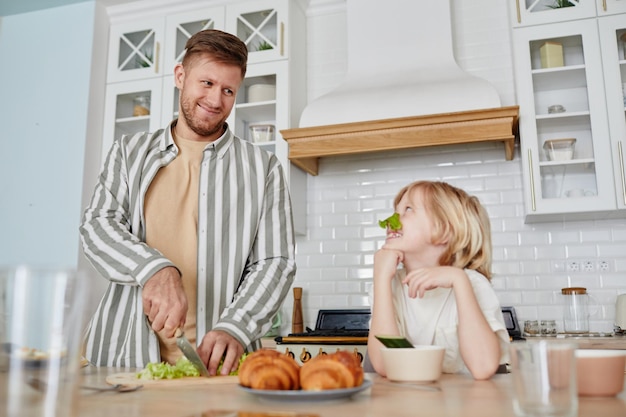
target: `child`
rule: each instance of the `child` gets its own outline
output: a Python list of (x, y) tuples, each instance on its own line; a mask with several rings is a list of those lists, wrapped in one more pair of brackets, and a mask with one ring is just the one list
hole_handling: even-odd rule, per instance
[(381, 375), (386, 375), (380, 351), (382, 345), (374, 335), (401, 335), (415, 345), (443, 345), (446, 349), (443, 367), (445, 373), (469, 372), (477, 380), (488, 379), (496, 373), (500, 365), (507, 363), (509, 338), (498, 299), (490, 283), (491, 251), (490, 225), (487, 213), (476, 197), (470, 196), (462, 190), (442, 182), (418, 181), (403, 188), (394, 199), (395, 212), (399, 215), (380, 223), (387, 228), (387, 237), (383, 247), (375, 253), (372, 304), (372, 314), (368, 342), (368, 356), (374, 369)]

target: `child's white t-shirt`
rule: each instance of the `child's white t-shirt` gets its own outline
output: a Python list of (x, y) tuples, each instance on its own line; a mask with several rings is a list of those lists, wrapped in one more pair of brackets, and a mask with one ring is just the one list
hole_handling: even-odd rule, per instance
[[(408, 286), (401, 283), (407, 271), (403, 268), (398, 270), (392, 282), (392, 287), (396, 312), (396, 317), (400, 333), (415, 345), (437, 345), (446, 347), (443, 366), (443, 373), (470, 373), (460, 355), (457, 329), (458, 321), (458, 316), (455, 296), (452, 288), (437, 288), (426, 292), (423, 298), (409, 298), (408, 293)], [(489, 280), (477, 271), (465, 269), (478, 302), (488, 323), (500, 340), (501, 355), (500, 364), (508, 363), (509, 356), (508, 347), (510, 340), (503, 317), (500, 303)], [(373, 302), (373, 293), (370, 293), (370, 302)]]

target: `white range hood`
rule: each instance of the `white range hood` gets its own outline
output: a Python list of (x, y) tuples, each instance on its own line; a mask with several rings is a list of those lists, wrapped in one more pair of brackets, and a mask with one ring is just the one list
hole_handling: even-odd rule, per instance
[(309, 104), (302, 113), (299, 126), (303, 127), (452, 112), (499, 107), (501, 103), (497, 90), (488, 82), (467, 73), (459, 67), (454, 59), (450, 5), (449, 0), (424, 1), (420, 0), (346, 0), (348, 57), (348, 66), (345, 81), (341, 86)]
[(289, 160), (313, 176), (318, 174), (319, 158), (324, 157), (420, 147), (491, 141), (504, 142), (506, 160), (512, 160), (517, 129), (518, 106), (502, 107), (497, 90), (487, 81), (469, 74), (460, 68), (454, 59), (450, 5), (449, 0), (426, 1), (422, 0), (346, 0), (348, 64), (345, 80), (339, 87), (309, 103), (302, 112), (298, 128), (282, 130), (281, 134), (289, 144)]

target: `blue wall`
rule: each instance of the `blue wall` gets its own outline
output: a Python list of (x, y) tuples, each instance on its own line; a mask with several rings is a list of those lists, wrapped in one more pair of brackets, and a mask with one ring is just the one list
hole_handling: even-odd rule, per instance
[(79, 254), (78, 226), (82, 212), (81, 199), (91, 68), (95, 1), (90, 1), (38, 11), (7, 16), (0, 19), (0, 266), (22, 263), (76, 268)]

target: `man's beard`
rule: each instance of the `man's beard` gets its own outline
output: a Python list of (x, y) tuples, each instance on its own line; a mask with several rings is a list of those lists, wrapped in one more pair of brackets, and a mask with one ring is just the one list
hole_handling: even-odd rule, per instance
[(203, 137), (209, 137), (218, 133), (221, 133), (224, 127), (225, 122), (225, 118), (214, 124), (208, 124), (199, 122), (198, 119), (193, 116), (193, 111), (196, 110), (196, 105), (185, 98), (181, 95), (181, 107), (182, 115), (188, 127), (196, 134)]

